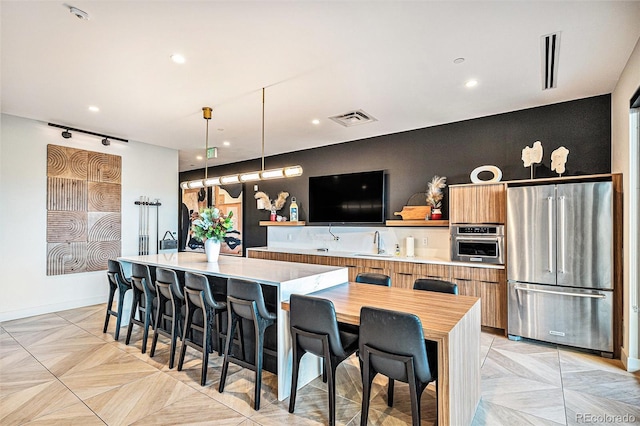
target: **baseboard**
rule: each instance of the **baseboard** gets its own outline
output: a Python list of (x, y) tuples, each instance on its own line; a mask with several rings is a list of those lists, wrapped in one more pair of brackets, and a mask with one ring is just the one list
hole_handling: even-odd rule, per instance
[(33, 316), (46, 314), (71, 309), (99, 304), (106, 302), (106, 297), (104, 295), (83, 299), (67, 301), (55, 304), (45, 305), (24, 309), (0, 313), (0, 322), (3, 322), (12, 320), (25, 318)]
[(621, 360), (625, 368), (629, 372), (633, 372), (640, 371), (640, 359), (631, 357), (629, 357), (627, 352), (624, 346), (621, 350)]

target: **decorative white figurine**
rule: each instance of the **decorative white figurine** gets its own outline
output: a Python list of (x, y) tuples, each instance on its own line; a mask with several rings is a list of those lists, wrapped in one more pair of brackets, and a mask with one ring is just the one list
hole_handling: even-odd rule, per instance
[(566, 148), (562, 146), (552, 152), (551, 157), (551, 169), (557, 172), (561, 176), (566, 171), (565, 166), (569, 152), (570, 151)]
[(540, 141), (535, 141), (532, 147), (526, 146), (522, 151), (522, 160), (525, 167), (531, 167), (531, 180), (534, 176), (534, 165), (541, 163), (543, 155), (543, 149)]

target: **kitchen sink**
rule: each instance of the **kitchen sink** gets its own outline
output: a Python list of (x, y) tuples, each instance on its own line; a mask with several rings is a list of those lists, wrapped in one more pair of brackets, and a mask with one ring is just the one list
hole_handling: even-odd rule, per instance
[(352, 256), (361, 257), (378, 257), (389, 258), (394, 256), (392, 254), (382, 253), (384, 254), (368, 253), (356, 253)]

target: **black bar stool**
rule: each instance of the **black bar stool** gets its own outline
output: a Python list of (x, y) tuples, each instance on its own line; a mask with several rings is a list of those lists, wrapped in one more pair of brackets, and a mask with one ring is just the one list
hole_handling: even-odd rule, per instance
[(448, 281), (433, 279), (420, 278), (415, 280), (413, 288), (415, 290), (420, 290), (436, 292), (458, 295), (458, 288), (457, 284)]
[(178, 277), (175, 271), (163, 268), (156, 268), (156, 291), (158, 298), (155, 321), (156, 326), (154, 330), (154, 334), (150, 354), (151, 358), (154, 356), (159, 334), (170, 338), (170, 350), (169, 369), (173, 368), (175, 359), (175, 351), (177, 344), (177, 339), (181, 334), (181, 326), (184, 313), (184, 297)]
[[(126, 292), (131, 289), (131, 283), (124, 275), (121, 263), (119, 261), (108, 259), (108, 270), (107, 274), (109, 286), (109, 297), (106, 309), (106, 315), (103, 329), (103, 333), (107, 333), (108, 324), (111, 316), (116, 316), (116, 327), (114, 337), (116, 341), (119, 339), (119, 335), (123, 309), (124, 300)], [(116, 290), (118, 290), (117, 310), (113, 311), (112, 306)]]
[(356, 277), (356, 283), (363, 283), (391, 287), (391, 278), (385, 274), (375, 273), (359, 273)]
[[(186, 304), (186, 308), (182, 344), (177, 367), (178, 371), (182, 371), (187, 346), (194, 348), (202, 353), (201, 387), (205, 385), (207, 372), (209, 353), (213, 352), (212, 335), (215, 329), (218, 339), (218, 348), (222, 348), (222, 334), (220, 317), (222, 312), (226, 311), (227, 307), (226, 303), (214, 299), (207, 277), (201, 274), (186, 272), (184, 293)], [(197, 324), (194, 320), (197, 312), (202, 312), (202, 325)], [(194, 332), (200, 332), (202, 336), (201, 343), (196, 341)]]
[[(276, 357), (278, 352), (264, 347), (264, 338), (265, 330), (276, 323), (277, 314), (267, 311), (262, 290), (260, 283), (238, 279), (229, 278), (227, 288), (228, 329), (224, 355), (224, 359), (220, 381), (219, 392), (223, 393), (227, 375), (229, 361), (255, 372), (255, 385), (254, 410), (260, 410), (260, 395), (262, 378), (263, 352)], [(253, 322), (254, 328), (254, 357), (255, 365), (234, 356), (231, 350), (233, 339), (228, 336), (234, 336), (237, 323), (243, 319)]]
[[(130, 317), (125, 344), (129, 344), (134, 324), (143, 328), (143, 339), (141, 353), (146, 353), (149, 331), (149, 327), (155, 328), (155, 320), (154, 305), (157, 305), (157, 296), (154, 281), (155, 269), (151, 270), (147, 265), (132, 263), (132, 276), (131, 276), (133, 295)], [(138, 311), (140, 319), (136, 319), (136, 311)]]

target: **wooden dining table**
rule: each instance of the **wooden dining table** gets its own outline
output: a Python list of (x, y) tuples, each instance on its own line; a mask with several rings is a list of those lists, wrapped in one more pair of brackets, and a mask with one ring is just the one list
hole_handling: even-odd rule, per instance
[[(415, 314), (421, 321), (425, 338), (438, 343), (438, 378), (436, 382), (438, 397), (438, 425), (468, 425), (472, 422), (480, 397), (480, 350), (481, 314), (480, 299), (473, 297), (355, 283), (346, 283), (309, 294), (331, 300), (334, 305), (338, 322), (360, 325), (360, 308), (367, 306), (404, 312)], [(282, 310), (289, 310), (288, 301), (282, 301)]]

